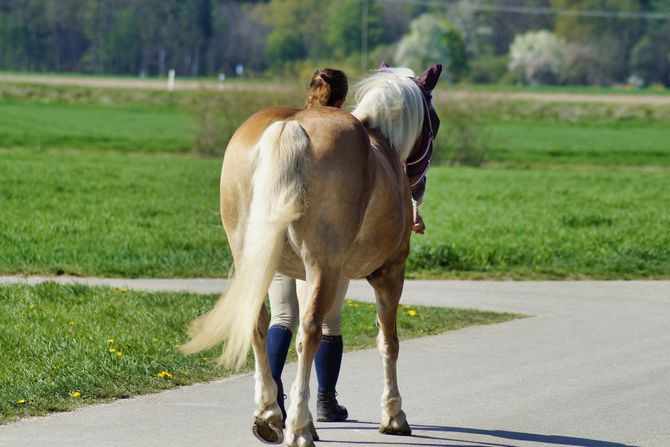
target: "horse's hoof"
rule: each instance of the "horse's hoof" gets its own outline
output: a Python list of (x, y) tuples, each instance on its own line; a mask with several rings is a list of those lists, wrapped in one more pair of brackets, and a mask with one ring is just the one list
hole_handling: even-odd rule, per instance
[(383, 434), (408, 436), (411, 435), (411, 429), (409, 425), (403, 412), (401, 410), (400, 414), (395, 417), (390, 419), (387, 424), (380, 423), (379, 432)]
[(315, 441), (319, 441), (320, 439), (317, 432), (315, 427), (312, 421), (309, 422), (308, 428), (312, 436), (312, 440)]
[(261, 419), (256, 419), (253, 425), (252, 429), (252, 433), (261, 441), (268, 444), (282, 444), (284, 439), (283, 432), (282, 428), (276, 426)]
[(410, 436), (412, 432), (409, 425), (406, 421), (398, 427), (392, 425), (388, 426), (381, 426), (380, 424), (379, 432), (383, 434), (393, 435)]
[(314, 441), (318, 440), (318, 436), (314, 437), (316, 433), (311, 426), (311, 421), (309, 425), (300, 430), (301, 434), (295, 433), (296, 432), (287, 431), (286, 442), (287, 447), (316, 447)]

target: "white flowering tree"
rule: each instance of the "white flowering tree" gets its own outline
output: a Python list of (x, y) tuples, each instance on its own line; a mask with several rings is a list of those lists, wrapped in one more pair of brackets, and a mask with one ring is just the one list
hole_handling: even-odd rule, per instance
[(411, 22), (409, 32), (401, 39), (394, 56), (395, 63), (402, 66), (406, 66), (418, 71), (431, 64), (442, 63), (445, 69), (444, 75), (451, 80), (459, 80), (467, 69), (467, 59), (463, 40), (459, 32), (446, 20), (432, 14), (423, 14)]
[(555, 84), (560, 80), (565, 58), (565, 42), (554, 34), (545, 30), (527, 32), (523, 34), (516, 35), (510, 47), (510, 62), (508, 68), (516, 73), (521, 81), (532, 84)]

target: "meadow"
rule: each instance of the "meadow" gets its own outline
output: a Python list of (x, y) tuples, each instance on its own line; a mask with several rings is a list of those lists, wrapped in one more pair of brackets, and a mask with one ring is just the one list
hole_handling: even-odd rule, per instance
[[(221, 348), (214, 348), (193, 356), (179, 354), (176, 347), (185, 342), (185, 328), (191, 320), (211, 307), (218, 296), (199, 296), (183, 293), (143, 293), (120, 289), (76, 285), (61, 286), (51, 282), (32, 287), (23, 285), (0, 285), (0, 315), (13, 317), (0, 320), (0, 365), (0, 425), (22, 417), (72, 409), (83, 405), (171, 388), (196, 382), (224, 377), (231, 373), (218, 367), (216, 361)], [(521, 316), (471, 310), (406, 306), (399, 309), (398, 316), (399, 338), (404, 339), (435, 334), (468, 326), (504, 322)], [(343, 330), (346, 350), (374, 347), (376, 333), (374, 305), (347, 300), (343, 313)], [(244, 371), (253, 369), (251, 354)], [(291, 348), (288, 360), (295, 361), (295, 350)], [(354, 374), (345, 370), (342, 374)]]
[[(165, 155), (20, 150), (0, 153), (0, 207), (3, 211), (0, 226), (0, 273), (67, 274), (86, 276), (140, 277), (226, 277), (230, 271), (231, 257), (218, 216), (218, 181), (221, 159)], [(668, 192), (668, 171), (585, 169), (501, 169), (433, 166), (422, 212), (428, 228), (425, 236), (414, 236), (407, 272), (411, 277), (582, 278), (629, 278), (664, 277), (670, 270), (670, 196)]]
[[(172, 92), (12, 84), (0, 85), (0, 148), (71, 149), (94, 151), (193, 153), (221, 156), (227, 140), (243, 120), (261, 108), (273, 105), (301, 106), (305, 90), (293, 84), (281, 89), (253, 93), (245, 88), (221, 92), (209, 90)], [(670, 166), (670, 105), (555, 103), (451, 97), (436, 102), (436, 108), (444, 123), (437, 137), (435, 160), (447, 162), (461, 145), (483, 147), (488, 163), (519, 165), (532, 164), (589, 165)]]

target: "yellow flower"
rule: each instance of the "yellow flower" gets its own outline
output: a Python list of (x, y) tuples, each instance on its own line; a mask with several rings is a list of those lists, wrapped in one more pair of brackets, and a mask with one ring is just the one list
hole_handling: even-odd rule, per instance
[(108, 352), (111, 353), (116, 353), (117, 351), (116, 349), (112, 348), (108, 349)]
[(157, 375), (159, 378), (170, 379), (174, 376), (173, 375), (167, 371), (162, 371), (157, 374)]
[(20, 405), (24, 405), (26, 401), (24, 400), (26, 399), (21, 399), (17, 401), (17, 404)]
[(123, 287), (117, 287), (115, 290), (116, 292), (121, 293), (125, 293), (129, 290), (127, 288)]
[(120, 351), (116, 351), (116, 356), (118, 357), (120, 357), (124, 354)]
[(114, 339), (111, 339), (111, 338), (107, 340), (108, 345), (109, 344), (113, 344), (114, 343)]
[(75, 321), (72, 320), (68, 322), (68, 325), (74, 325), (76, 324)]
[(29, 309), (31, 309), (31, 310), (36, 308), (37, 306), (38, 305), (32, 303), (28, 305)]
[(417, 315), (417, 311), (413, 309), (411, 309), (408, 311), (408, 315), (411, 316), (415, 316)]
[(71, 390), (70, 395), (73, 399), (76, 399), (80, 397), (81, 395), (82, 394), (78, 391), (72, 391)]

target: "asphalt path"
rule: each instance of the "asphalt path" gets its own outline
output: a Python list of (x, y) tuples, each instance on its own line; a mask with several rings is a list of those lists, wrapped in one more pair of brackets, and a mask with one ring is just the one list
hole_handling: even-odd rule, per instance
[[(413, 428), (412, 437), (385, 436), (378, 433), (382, 379), (381, 363), (374, 349), (345, 354), (338, 390), (340, 402), (348, 407), (351, 420), (341, 423), (315, 423), (321, 439), (317, 446), (423, 446), (478, 447), (544, 446), (613, 447), (627, 446), (670, 447), (670, 281), (546, 282), (443, 281), (407, 281), (402, 302), (407, 303), (518, 312), (531, 316), (496, 325), (473, 327), (440, 335), (402, 342), (398, 370), (404, 409)], [(252, 375), (246, 374), (206, 384), (196, 385), (39, 418), (30, 418), (0, 427), (0, 446), (261, 446), (251, 434), (254, 388)], [(223, 290), (226, 282), (214, 280), (103, 280), (60, 277), (57, 281), (102, 284), (148, 290), (188, 290), (207, 293)], [(373, 301), (372, 289), (364, 282), (353, 282), (347, 297)], [(0, 282), (38, 282), (46, 278), (4, 277)], [(295, 365), (288, 365), (283, 376), (287, 386), (295, 375)]]
[[(661, 93), (656, 94), (628, 92), (616, 92), (612, 94), (561, 92), (499, 92), (444, 90), (438, 89), (436, 96), (441, 99), (460, 100), (466, 98), (476, 98), (498, 100), (515, 100), (543, 102), (588, 103), (619, 104), (641, 104), (662, 106), (670, 105), (670, 95)], [(165, 90), (167, 86), (167, 78), (152, 78), (148, 79), (98, 76), (57, 75), (31, 74), (20, 74), (0, 73), (0, 83), (12, 83), (54, 85), (63, 85), (94, 88), (111, 88), (153, 90)], [(285, 90), (286, 86), (276, 83), (250, 82), (238, 82), (233, 80), (225, 83), (225, 91), (239, 91), (268, 92)], [(219, 88), (219, 82), (209, 79), (193, 79), (177, 77), (174, 84), (174, 90), (198, 90), (205, 89), (214, 90)]]

